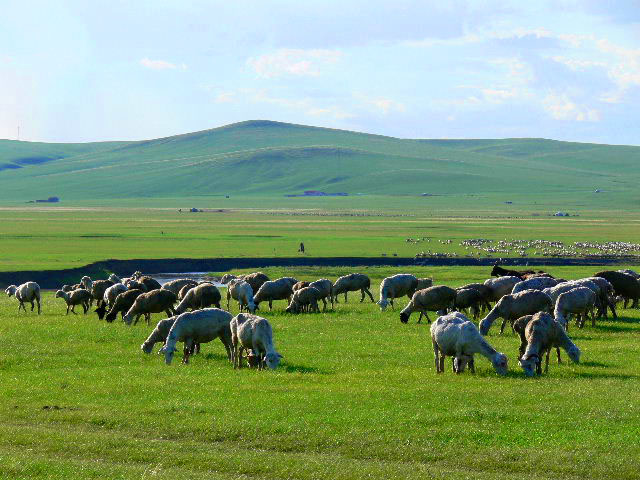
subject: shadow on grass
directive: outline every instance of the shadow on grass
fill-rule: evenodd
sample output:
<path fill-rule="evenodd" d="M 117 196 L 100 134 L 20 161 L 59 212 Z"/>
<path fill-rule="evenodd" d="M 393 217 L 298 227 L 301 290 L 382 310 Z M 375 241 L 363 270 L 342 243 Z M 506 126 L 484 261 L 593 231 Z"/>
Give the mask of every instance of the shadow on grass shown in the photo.
<path fill-rule="evenodd" d="M 606 368 L 610 367 L 610 365 L 605 364 L 605 363 L 593 361 L 589 361 L 585 362 L 581 362 L 581 365 L 589 367 Z"/>
<path fill-rule="evenodd" d="M 618 374 L 609 373 L 586 372 L 578 372 L 573 375 L 577 378 L 600 379 L 614 379 L 625 380 L 636 379 L 640 378 L 640 375 Z"/>
<path fill-rule="evenodd" d="M 607 332 L 611 333 L 620 332 L 636 332 L 639 330 L 636 328 L 620 325 L 604 325 L 600 324 L 589 328 L 593 328 L 600 332 Z"/>
<path fill-rule="evenodd" d="M 284 362 L 280 365 L 282 370 L 288 373 L 311 373 L 327 375 L 332 373 L 331 371 L 302 365 L 297 365 L 285 363 Z"/>

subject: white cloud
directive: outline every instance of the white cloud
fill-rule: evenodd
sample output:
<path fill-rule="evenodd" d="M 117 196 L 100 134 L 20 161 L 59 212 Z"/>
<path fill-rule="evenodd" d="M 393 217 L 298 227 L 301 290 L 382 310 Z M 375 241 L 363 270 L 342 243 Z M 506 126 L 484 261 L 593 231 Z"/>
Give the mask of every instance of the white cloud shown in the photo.
<path fill-rule="evenodd" d="M 337 63 L 344 54 L 339 50 L 317 49 L 279 49 L 273 53 L 265 54 L 258 57 L 252 57 L 247 60 L 247 64 L 260 76 L 266 78 L 272 78 L 285 75 L 300 76 L 318 76 L 323 68 L 329 65 Z"/>
<path fill-rule="evenodd" d="M 369 105 L 379 112 L 385 115 L 394 112 L 405 112 L 406 108 L 404 104 L 393 100 L 388 98 L 368 98 L 364 99 L 365 103 Z"/>
<path fill-rule="evenodd" d="M 342 108 L 335 106 L 328 106 L 330 107 L 318 108 L 311 108 L 305 112 L 313 116 L 325 116 L 341 120 L 345 119 L 354 118 L 355 115 L 342 109 Z"/>
<path fill-rule="evenodd" d="M 221 92 L 216 95 L 216 96 L 214 100 L 216 103 L 229 103 L 235 100 L 235 93 L 233 92 Z"/>
<path fill-rule="evenodd" d="M 544 109 L 555 119 L 562 120 L 584 122 L 596 122 L 600 120 L 600 115 L 598 110 L 578 105 L 571 100 L 566 94 L 549 93 L 543 100 Z"/>
<path fill-rule="evenodd" d="M 184 64 L 177 65 L 167 61 L 163 60 L 152 60 L 146 57 L 140 60 L 140 64 L 146 68 L 156 70 L 160 70 L 177 69 L 186 70 L 187 66 Z"/>
<path fill-rule="evenodd" d="M 589 60 L 585 60 L 569 58 L 564 56 L 553 56 L 549 57 L 556 62 L 564 65 L 574 71 L 582 71 L 590 68 L 601 67 L 607 67 L 605 62 Z"/>

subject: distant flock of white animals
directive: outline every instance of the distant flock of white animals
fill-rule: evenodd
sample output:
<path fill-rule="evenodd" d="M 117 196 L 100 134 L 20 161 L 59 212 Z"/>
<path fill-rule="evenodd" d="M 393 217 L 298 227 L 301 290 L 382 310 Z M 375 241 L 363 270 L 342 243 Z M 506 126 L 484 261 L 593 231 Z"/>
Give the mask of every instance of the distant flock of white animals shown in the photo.
<path fill-rule="evenodd" d="M 439 316 L 431 326 L 431 335 L 437 373 L 444 372 L 444 357 L 452 357 L 454 373 L 462 373 L 467 367 L 474 373 L 474 354 L 485 355 L 499 375 L 507 374 L 507 357 L 493 348 L 484 338 L 495 320 L 502 318 L 501 335 L 507 322 L 520 337 L 519 364 L 528 377 L 542 373 L 542 357 L 546 356 L 545 373 L 548 369 L 550 351 L 555 347 L 560 364 L 560 349 L 564 349 L 573 362 L 580 362 L 580 350 L 568 336 L 570 315 L 574 315 L 580 329 L 589 318 L 594 326 L 597 318 L 607 317 L 608 309 L 616 319 L 616 303 L 632 301 L 632 308 L 637 307 L 640 296 L 640 275 L 632 270 L 604 271 L 587 278 L 568 280 L 556 278 L 545 272 L 507 270 L 496 264 L 491 272 L 492 277 L 481 283 L 472 283 L 455 289 L 442 285 L 434 286 L 431 278 L 418 278 L 410 274 L 398 274 L 384 279 L 380 285 L 379 307 L 383 311 L 397 299 L 406 296 L 411 300 L 400 312 L 400 321 L 406 324 L 413 312 L 420 312 L 419 323 L 424 315 L 430 323 L 428 312 L 437 312 Z M 151 353 L 156 343 L 164 343 L 159 353 L 164 354 L 166 364 L 171 364 L 178 342 L 183 342 L 183 363 L 188 363 L 191 354 L 199 352 L 200 344 L 219 338 L 225 347 L 229 361 L 237 368 L 244 366 L 275 369 L 283 356 L 275 350 L 272 327 L 268 320 L 255 314 L 261 304 L 267 303 L 270 311 L 275 300 L 287 300 L 287 313 L 319 312 L 318 302 L 322 301 L 325 312 L 329 301 L 332 309 L 342 293 L 346 304 L 348 292 L 360 291 L 362 303 L 366 297 L 375 302 L 370 290 L 371 282 L 367 275 L 354 273 L 340 277 L 334 283 L 326 278 L 307 283 L 288 276 L 271 281 L 263 272 L 237 276 L 229 274 L 223 276 L 220 282 L 227 285 L 226 310 L 221 309 L 222 296 L 215 285 L 186 278 L 174 280 L 161 285 L 151 277 L 136 272 L 130 277 L 122 279 L 113 274 L 106 280 L 93 280 L 85 275 L 77 285 L 64 285 L 54 296 L 65 301 L 68 313 L 80 305 L 86 315 L 95 300 L 98 317 L 112 323 L 119 312 L 126 325 L 136 324 L 143 315 L 149 325 L 151 314 L 165 312 L 169 318 L 160 321 L 141 347 L 144 353 Z M 36 304 L 40 315 L 40 288 L 36 282 L 27 282 L 19 286 L 11 285 L 4 291 L 19 301 L 18 311 L 26 310 L 25 303 L 30 303 L 32 312 Z M 237 301 L 240 313 L 234 317 L 230 312 L 231 300 Z M 466 315 L 477 320 L 482 313 L 486 313 L 477 327 Z"/>

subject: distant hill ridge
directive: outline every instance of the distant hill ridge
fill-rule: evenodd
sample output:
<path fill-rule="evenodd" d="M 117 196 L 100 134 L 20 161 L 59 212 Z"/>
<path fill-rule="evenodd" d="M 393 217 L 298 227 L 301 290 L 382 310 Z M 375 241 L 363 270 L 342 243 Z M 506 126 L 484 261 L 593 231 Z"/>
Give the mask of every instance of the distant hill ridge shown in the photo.
<path fill-rule="evenodd" d="M 26 200 L 52 195 L 66 199 L 168 197 L 220 194 L 275 195 L 297 194 L 305 190 L 334 192 L 418 195 L 423 192 L 438 194 L 502 192 L 513 195 L 523 191 L 555 194 L 587 191 L 597 189 L 634 193 L 640 176 L 640 147 L 604 145 L 529 138 L 517 139 L 437 140 L 405 139 L 334 129 L 291 124 L 264 120 L 251 120 L 202 131 L 143 141 L 80 143 L 67 144 L 0 140 L 0 200 Z"/>

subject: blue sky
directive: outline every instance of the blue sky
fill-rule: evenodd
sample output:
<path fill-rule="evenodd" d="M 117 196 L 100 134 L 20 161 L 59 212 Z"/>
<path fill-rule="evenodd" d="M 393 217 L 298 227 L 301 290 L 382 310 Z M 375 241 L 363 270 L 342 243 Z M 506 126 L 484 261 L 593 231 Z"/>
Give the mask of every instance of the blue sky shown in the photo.
<path fill-rule="evenodd" d="M 20 139 L 61 142 L 152 138 L 205 129 L 248 119 L 266 119 L 362 131 L 408 138 L 474 138 L 541 137 L 578 141 L 640 145 L 640 1 L 418 1 L 401 0 L 283 1 L 250 0 L 218 1 L 51 1 L 3 0 L 0 21 L 0 138 L 15 138 L 20 124 Z"/>

